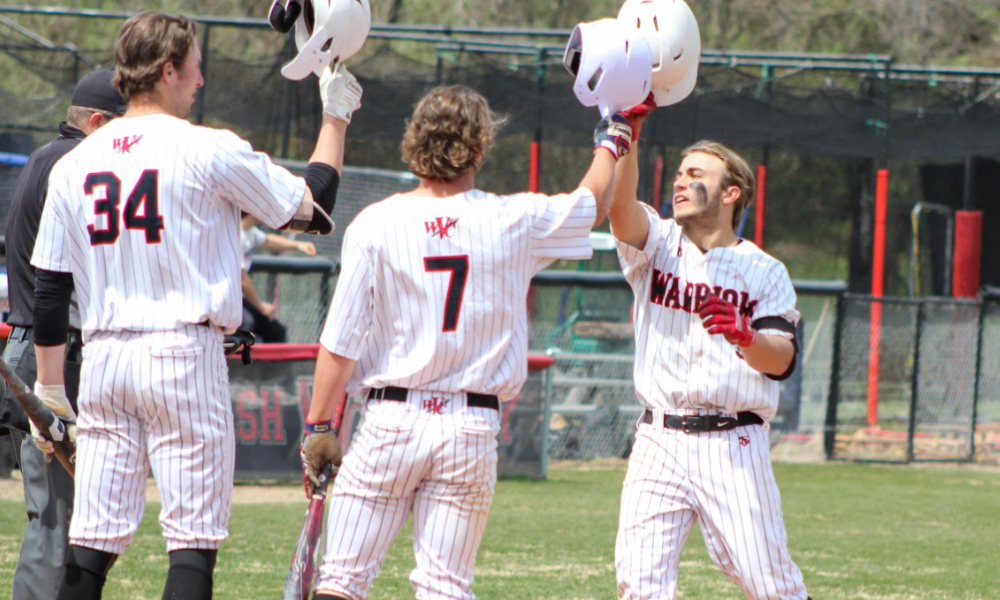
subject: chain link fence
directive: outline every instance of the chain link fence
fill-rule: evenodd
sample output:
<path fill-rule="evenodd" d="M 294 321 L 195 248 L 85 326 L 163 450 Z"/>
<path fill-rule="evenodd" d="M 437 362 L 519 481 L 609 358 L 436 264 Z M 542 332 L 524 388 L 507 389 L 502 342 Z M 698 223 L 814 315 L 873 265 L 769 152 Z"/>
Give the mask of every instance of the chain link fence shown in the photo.
<path fill-rule="evenodd" d="M 997 348 L 1000 324 L 996 301 L 941 298 L 907 299 L 846 295 L 841 300 L 832 397 L 829 408 L 826 450 L 830 458 L 894 462 L 935 461 L 998 461 L 998 405 L 1000 394 L 990 358 Z"/>
<path fill-rule="evenodd" d="M 265 250 L 254 255 L 249 272 L 257 290 L 266 301 L 273 302 L 277 309 L 276 319 L 287 327 L 288 341 L 294 343 L 318 343 L 328 310 L 339 268 L 343 237 L 347 227 L 364 207 L 397 193 L 407 191 L 416 186 L 417 180 L 412 173 L 346 166 L 343 171 L 336 204 L 331 216 L 337 225 L 331 234 L 323 236 L 295 234 L 290 237 L 312 242 L 316 248 L 317 260 L 288 255 L 276 261 Z M 279 161 L 282 165 L 299 175 L 303 173 L 306 163 L 290 161 Z"/>

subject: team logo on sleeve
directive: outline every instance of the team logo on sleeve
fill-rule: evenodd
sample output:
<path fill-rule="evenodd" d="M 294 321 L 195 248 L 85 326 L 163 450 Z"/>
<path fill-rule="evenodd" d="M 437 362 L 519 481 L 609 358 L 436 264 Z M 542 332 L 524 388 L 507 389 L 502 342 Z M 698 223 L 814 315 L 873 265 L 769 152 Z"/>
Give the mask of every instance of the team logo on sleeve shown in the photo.
<path fill-rule="evenodd" d="M 131 136 L 127 136 L 120 138 L 113 139 L 113 147 L 114 151 L 120 154 L 129 153 L 134 146 L 138 144 L 142 137 L 142 135 L 135 135 Z"/>
<path fill-rule="evenodd" d="M 425 222 L 425 227 L 428 234 L 432 236 L 438 235 L 440 239 L 451 238 L 458 223 L 458 218 L 443 217 L 439 217 L 434 220 Z"/>

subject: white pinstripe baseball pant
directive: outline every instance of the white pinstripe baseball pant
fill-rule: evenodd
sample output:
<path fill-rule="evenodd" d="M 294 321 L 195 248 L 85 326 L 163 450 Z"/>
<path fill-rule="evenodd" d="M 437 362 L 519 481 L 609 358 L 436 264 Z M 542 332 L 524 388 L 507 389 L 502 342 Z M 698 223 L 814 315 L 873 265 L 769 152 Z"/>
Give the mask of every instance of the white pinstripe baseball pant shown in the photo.
<path fill-rule="evenodd" d="M 616 552 L 618 595 L 621 600 L 673 600 L 676 596 L 678 569 L 682 550 L 696 518 L 713 562 L 753 600 L 807 600 L 802 574 L 789 555 L 778 490 L 771 467 L 767 427 L 745 426 L 730 430 L 688 434 L 678 430 L 642 423 L 638 429 L 623 489 Z"/>
<path fill-rule="evenodd" d="M 410 578 L 419 600 L 446 599 L 471 600 L 474 565 L 487 520 L 497 478 L 497 435 L 501 417 L 496 409 L 464 406 L 464 395 L 410 391 L 410 398 L 403 402 L 385 400 L 369 401 L 363 424 L 347 452 L 335 483 L 328 514 L 325 547 L 316 590 L 360 600 L 366 598 L 390 545 L 412 510 L 414 518 L 414 549 L 417 565 Z M 422 408 L 425 399 L 436 397 L 441 415 Z"/>
<path fill-rule="evenodd" d="M 169 332 L 123 332 L 97 334 L 85 345 L 80 389 L 77 443 L 76 491 L 70 537 L 72 544 L 120 555 L 131 542 L 144 512 L 147 475 L 151 468 L 163 503 L 159 518 L 169 551 L 181 549 L 215 549 L 227 536 L 234 472 L 235 450 L 228 373 L 219 329 L 193 325 Z"/>

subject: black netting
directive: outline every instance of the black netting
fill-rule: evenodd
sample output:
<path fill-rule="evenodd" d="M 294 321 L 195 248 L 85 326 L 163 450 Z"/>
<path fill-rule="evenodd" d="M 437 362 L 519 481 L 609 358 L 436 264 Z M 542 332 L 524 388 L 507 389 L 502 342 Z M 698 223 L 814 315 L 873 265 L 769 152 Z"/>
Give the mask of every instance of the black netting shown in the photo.
<path fill-rule="evenodd" d="M 996 460 L 998 445 L 995 377 L 988 366 L 998 329 L 996 304 L 961 299 L 913 301 L 850 296 L 843 299 L 843 310 L 836 397 L 832 398 L 835 434 L 833 457 L 887 461 L 967 460 L 973 457 L 973 443 L 978 451 L 977 460 Z"/>

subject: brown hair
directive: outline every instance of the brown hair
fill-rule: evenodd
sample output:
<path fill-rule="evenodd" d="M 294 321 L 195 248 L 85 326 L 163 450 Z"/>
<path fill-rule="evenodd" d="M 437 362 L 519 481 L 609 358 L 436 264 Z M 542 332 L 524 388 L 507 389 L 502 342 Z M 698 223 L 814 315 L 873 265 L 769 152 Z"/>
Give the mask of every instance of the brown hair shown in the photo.
<path fill-rule="evenodd" d="M 681 156 L 682 160 L 690 154 L 698 152 L 713 155 L 720 159 L 725 164 L 725 175 L 721 183 L 722 187 L 737 186 L 740 192 L 740 197 L 734 208 L 732 227 L 735 229 L 738 225 L 743 212 L 751 204 L 755 198 L 756 189 L 755 176 L 748 164 L 739 154 L 722 144 L 714 141 L 704 140 L 695 143 L 683 150 Z"/>
<path fill-rule="evenodd" d="M 135 94 L 151 91 L 161 76 L 163 66 L 169 62 L 179 68 L 187 59 L 196 42 L 195 37 L 196 27 L 195 22 L 183 16 L 176 16 L 153 12 L 143 12 L 128 19 L 120 30 L 115 49 L 115 75 L 113 83 L 125 100 L 130 100 Z"/>
<path fill-rule="evenodd" d="M 434 88 L 419 101 L 408 124 L 401 146 L 402 156 L 414 174 L 423 179 L 448 182 L 453 181 L 470 172 L 478 170 L 504 119 L 492 112 L 486 99 L 476 91 L 462 85 L 454 85 Z"/>

